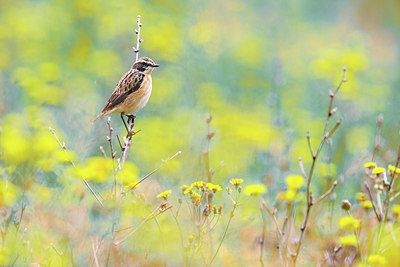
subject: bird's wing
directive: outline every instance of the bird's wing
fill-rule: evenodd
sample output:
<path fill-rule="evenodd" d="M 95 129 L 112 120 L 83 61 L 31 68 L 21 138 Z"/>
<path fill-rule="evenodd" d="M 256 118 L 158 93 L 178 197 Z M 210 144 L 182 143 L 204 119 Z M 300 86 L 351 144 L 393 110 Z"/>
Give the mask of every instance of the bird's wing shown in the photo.
<path fill-rule="evenodd" d="M 135 72 L 131 71 L 127 72 L 120 80 L 117 85 L 114 91 L 108 100 L 105 106 L 102 111 L 102 113 L 112 109 L 121 103 L 132 93 L 140 89 L 141 86 L 144 80 L 145 75 L 141 73 Z"/>

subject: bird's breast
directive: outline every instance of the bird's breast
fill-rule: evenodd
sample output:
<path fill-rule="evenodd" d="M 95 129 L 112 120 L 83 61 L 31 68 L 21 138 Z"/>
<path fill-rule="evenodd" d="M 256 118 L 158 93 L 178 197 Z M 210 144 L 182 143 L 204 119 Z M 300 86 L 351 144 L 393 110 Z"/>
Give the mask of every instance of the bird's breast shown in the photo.
<path fill-rule="evenodd" d="M 152 89 L 152 80 L 150 75 L 145 75 L 142 85 L 139 89 L 128 96 L 126 101 L 124 101 L 125 107 L 124 106 L 125 113 L 133 113 L 142 108 L 146 105 L 150 97 Z"/>

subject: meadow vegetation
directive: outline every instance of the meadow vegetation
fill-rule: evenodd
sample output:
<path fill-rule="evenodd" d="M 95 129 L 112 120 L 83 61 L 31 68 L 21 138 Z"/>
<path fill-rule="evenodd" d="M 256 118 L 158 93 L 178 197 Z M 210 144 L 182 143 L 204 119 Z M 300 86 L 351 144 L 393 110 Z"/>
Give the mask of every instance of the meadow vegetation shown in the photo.
<path fill-rule="evenodd" d="M 372 0 L 362 4 L 337 1 L 333 4 L 268 1 L 243 3 L 239 1 L 133 1 L 18 1 L 2 1 L 0 26 L 0 266 L 396 266 L 400 265 L 400 219 L 399 184 L 400 164 L 397 59 L 399 31 L 395 12 L 384 16 L 378 11 L 399 10 L 399 6 L 371 9 Z M 153 72 L 153 92 L 147 107 L 138 112 L 135 121 L 128 121 L 129 134 L 116 114 L 106 118 L 94 125 L 90 123 L 122 74 L 131 66 L 138 53 L 152 58 L 162 66 Z M 137 24 L 137 14 L 141 14 L 142 29 Z M 386 30 L 385 25 L 392 25 L 391 31 Z"/>

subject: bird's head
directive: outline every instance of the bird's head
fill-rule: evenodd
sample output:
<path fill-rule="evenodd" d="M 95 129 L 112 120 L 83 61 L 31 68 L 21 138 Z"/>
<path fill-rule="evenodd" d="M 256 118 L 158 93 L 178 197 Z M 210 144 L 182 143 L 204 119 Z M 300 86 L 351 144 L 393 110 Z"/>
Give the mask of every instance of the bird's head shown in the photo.
<path fill-rule="evenodd" d="M 133 64 L 132 69 L 135 71 L 140 72 L 146 74 L 151 74 L 154 68 L 159 67 L 159 65 L 155 63 L 152 59 L 145 57 L 141 57 Z"/>

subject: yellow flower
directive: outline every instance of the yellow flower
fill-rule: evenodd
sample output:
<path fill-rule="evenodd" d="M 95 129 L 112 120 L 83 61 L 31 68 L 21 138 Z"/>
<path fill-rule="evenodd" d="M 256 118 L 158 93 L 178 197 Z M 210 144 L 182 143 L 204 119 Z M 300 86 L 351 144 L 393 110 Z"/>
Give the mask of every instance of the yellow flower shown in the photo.
<path fill-rule="evenodd" d="M 192 191 L 191 198 L 194 204 L 194 202 L 196 202 L 200 201 L 201 195 L 194 191 Z"/>
<path fill-rule="evenodd" d="M 236 190 L 240 184 L 243 183 L 243 179 L 238 178 L 235 178 L 231 179 L 230 183 L 236 187 Z"/>
<path fill-rule="evenodd" d="M 349 236 L 341 237 L 339 240 L 340 243 L 344 246 L 357 246 L 357 239 L 355 235 L 347 235 Z"/>
<path fill-rule="evenodd" d="M 370 201 L 364 201 L 360 203 L 361 207 L 365 208 L 366 209 L 371 209 L 372 207 L 372 202 Z"/>
<path fill-rule="evenodd" d="M 373 174 L 377 174 L 378 175 L 386 171 L 385 168 L 379 167 L 375 167 L 372 172 Z"/>
<path fill-rule="evenodd" d="M 186 190 L 185 190 L 183 194 L 185 195 L 190 194 L 192 194 L 193 190 L 193 186 L 188 187 Z"/>
<path fill-rule="evenodd" d="M 369 168 L 374 168 L 378 165 L 376 163 L 372 162 L 368 162 L 364 164 L 364 167 Z"/>
<path fill-rule="evenodd" d="M 206 183 L 206 188 L 214 192 L 215 193 L 222 190 L 222 188 L 218 185 L 217 185 L 210 183 Z"/>
<path fill-rule="evenodd" d="M 267 190 L 266 186 L 262 184 L 256 184 L 252 185 L 247 185 L 244 190 L 244 193 L 248 195 L 256 196 L 264 194 Z"/>
<path fill-rule="evenodd" d="M 202 189 L 203 185 L 204 185 L 206 184 L 202 181 L 198 181 L 193 183 L 192 182 L 191 186 L 194 187 L 198 188 L 199 190 Z"/>
<path fill-rule="evenodd" d="M 395 166 L 389 164 L 388 167 L 388 169 L 391 173 L 396 172 L 394 173 L 399 174 L 400 172 L 400 168 L 396 168 Z"/>
<path fill-rule="evenodd" d="M 167 198 L 171 193 L 173 191 L 169 190 L 167 190 L 163 192 L 158 195 L 157 194 L 157 198 L 165 198 L 163 199 L 167 200 Z"/>
<path fill-rule="evenodd" d="M 356 195 L 356 199 L 360 202 L 366 201 L 368 197 L 367 196 L 366 194 L 361 192 L 357 192 Z"/>
<path fill-rule="evenodd" d="M 285 194 L 285 198 L 287 201 L 291 201 L 295 200 L 296 196 L 297 196 L 297 192 L 295 190 L 291 190 L 289 189 Z"/>
<path fill-rule="evenodd" d="M 192 243 L 194 239 L 194 236 L 193 235 L 189 235 L 188 237 L 189 243 Z"/>
<path fill-rule="evenodd" d="M 343 216 L 339 221 L 339 226 L 343 229 L 350 231 L 353 231 L 359 228 L 360 226 L 360 222 L 359 220 L 354 218 L 350 216 Z"/>
<path fill-rule="evenodd" d="M 184 184 L 186 185 L 182 185 L 181 188 L 184 193 L 185 191 L 188 187 L 188 185 Z"/>
<path fill-rule="evenodd" d="M 302 176 L 298 175 L 290 175 L 286 177 L 286 181 L 288 185 L 289 189 L 298 190 L 304 183 L 304 178 Z"/>
<path fill-rule="evenodd" d="M 375 267 L 384 266 L 388 263 L 387 262 L 386 258 L 382 256 L 377 254 L 373 254 L 373 255 L 368 256 L 367 261 L 367 263 Z"/>
<path fill-rule="evenodd" d="M 397 216 L 398 220 L 400 220 L 400 205 L 398 204 L 396 204 L 392 206 L 392 211 L 395 216 Z"/>

